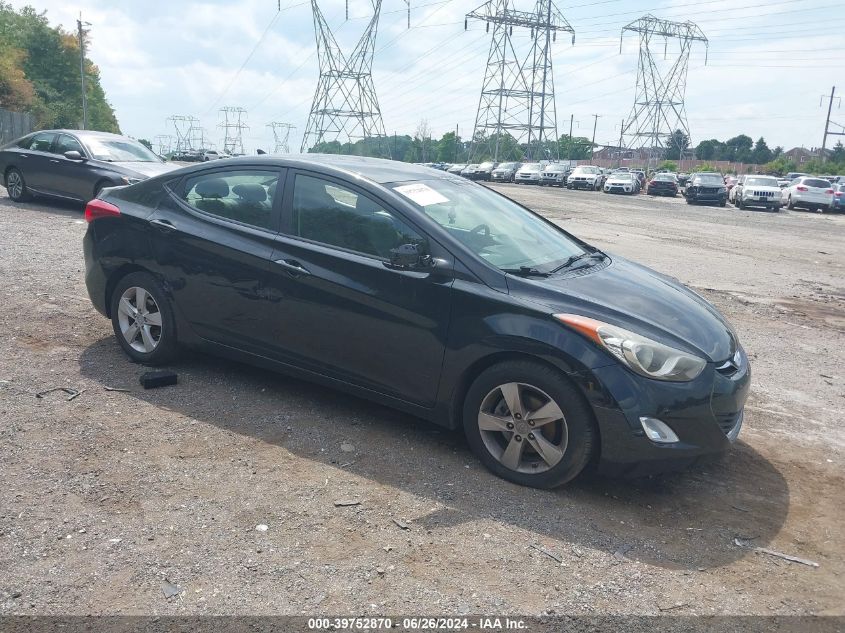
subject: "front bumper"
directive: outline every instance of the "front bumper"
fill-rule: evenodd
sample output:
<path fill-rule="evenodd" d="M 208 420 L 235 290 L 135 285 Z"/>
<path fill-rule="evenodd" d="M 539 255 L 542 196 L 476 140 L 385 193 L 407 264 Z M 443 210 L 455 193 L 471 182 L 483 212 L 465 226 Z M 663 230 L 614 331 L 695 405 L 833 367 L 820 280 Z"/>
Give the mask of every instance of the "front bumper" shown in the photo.
<path fill-rule="evenodd" d="M 607 185 L 607 183 L 604 187 L 604 191 L 608 193 L 633 193 L 634 189 L 633 185 Z"/>
<path fill-rule="evenodd" d="M 744 351 L 740 351 L 740 366 L 727 373 L 716 371 L 716 363 L 710 363 L 701 375 L 693 381 L 684 383 L 666 382 L 640 377 L 619 364 L 593 369 L 591 377 L 582 385 L 594 411 L 601 438 L 600 471 L 608 474 L 625 475 L 640 475 L 683 468 L 703 458 L 724 453 L 736 439 L 743 422 L 743 411 L 750 387 L 750 367 Z M 654 417 L 667 424 L 679 438 L 679 443 L 659 444 L 647 438 L 640 423 L 640 417 Z"/>
<path fill-rule="evenodd" d="M 513 173 L 500 173 L 494 172 L 491 176 L 491 181 L 510 182 L 513 178 Z"/>
<path fill-rule="evenodd" d="M 563 186 L 563 178 L 549 177 L 544 176 L 540 178 L 540 185 L 554 185 Z"/>
<path fill-rule="evenodd" d="M 567 186 L 570 186 L 575 189 L 582 189 L 580 188 L 589 189 L 595 189 L 595 180 L 575 180 L 570 178 L 567 183 Z"/>
<path fill-rule="evenodd" d="M 747 196 L 743 194 L 741 198 L 743 205 L 749 207 L 781 208 L 781 199 L 777 196 Z"/>
<path fill-rule="evenodd" d="M 515 182 L 519 183 L 538 184 L 540 180 L 539 176 L 535 175 L 531 176 L 523 176 L 518 174 L 515 178 Z"/>

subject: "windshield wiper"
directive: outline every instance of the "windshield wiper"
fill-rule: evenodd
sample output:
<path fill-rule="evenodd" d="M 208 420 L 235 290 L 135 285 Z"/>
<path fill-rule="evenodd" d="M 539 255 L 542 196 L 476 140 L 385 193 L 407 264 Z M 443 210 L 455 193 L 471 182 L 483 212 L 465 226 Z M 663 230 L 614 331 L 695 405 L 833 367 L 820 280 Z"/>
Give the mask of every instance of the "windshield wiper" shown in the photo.
<path fill-rule="evenodd" d="M 550 273 L 540 271 L 533 267 L 525 266 L 521 266 L 518 268 L 506 268 L 500 269 L 504 272 L 520 276 L 529 276 L 548 277 Z"/>
<path fill-rule="evenodd" d="M 591 252 L 586 252 L 571 256 L 561 265 L 551 270 L 550 273 L 554 273 L 570 267 L 577 262 L 586 259 L 598 259 L 602 260 L 605 258 L 605 254 L 599 250 L 596 250 Z"/>

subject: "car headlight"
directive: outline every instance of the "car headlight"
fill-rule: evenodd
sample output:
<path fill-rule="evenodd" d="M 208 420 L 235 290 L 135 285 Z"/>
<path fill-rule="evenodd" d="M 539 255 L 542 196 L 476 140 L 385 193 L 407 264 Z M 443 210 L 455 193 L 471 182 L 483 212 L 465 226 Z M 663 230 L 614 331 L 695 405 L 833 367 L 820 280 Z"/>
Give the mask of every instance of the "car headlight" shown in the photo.
<path fill-rule="evenodd" d="M 586 336 L 601 346 L 632 370 L 641 375 L 659 380 L 680 382 L 693 380 L 700 375 L 706 365 L 706 361 L 699 357 L 668 346 L 622 328 L 583 316 L 571 314 L 554 314 L 556 319 Z"/>

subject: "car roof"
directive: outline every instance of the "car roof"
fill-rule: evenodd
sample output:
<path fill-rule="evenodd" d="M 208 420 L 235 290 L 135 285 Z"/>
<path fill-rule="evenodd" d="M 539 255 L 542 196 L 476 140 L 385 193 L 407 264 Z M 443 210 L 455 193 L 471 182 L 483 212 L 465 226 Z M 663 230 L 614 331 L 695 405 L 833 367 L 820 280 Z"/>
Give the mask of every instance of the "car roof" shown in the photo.
<path fill-rule="evenodd" d="M 126 139 L 128 137 L 118 134 L 93 130 L 61 129 L 50 129 L 48 130 L 39 130 L 33 133 L 65 133 L 74 135 L 80 138 L 93 138 L 97 137 Z"/>
<path fill-rule="evenodd" d="M 268 155 L 243 156 L 226 159 L 225 167 L 241 165 L 262 165 L 310 169 L 315 169 L 325 173 L 364 179 L 380 184 L 417 180 L 445 180 L 464 183 L 464 179 L 446 172 L 429 167 L 385 159 L 346 155 L 308 153 L 310 154 L 277 156 Z M 199 170 L 210 167 L 206 162 L 201 165 L 185 168 Z M 212 166 L 219 169 L 219 164 Z"/>

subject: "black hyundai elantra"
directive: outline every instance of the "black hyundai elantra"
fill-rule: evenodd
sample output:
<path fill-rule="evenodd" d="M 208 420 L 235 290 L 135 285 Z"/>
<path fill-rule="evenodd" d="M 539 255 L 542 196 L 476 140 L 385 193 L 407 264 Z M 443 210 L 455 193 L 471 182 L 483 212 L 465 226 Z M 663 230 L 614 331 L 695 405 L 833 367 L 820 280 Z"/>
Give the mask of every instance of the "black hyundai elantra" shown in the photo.
<path fill-rule="evenodd" d="M 523 206 L 479 184 L 446 173 L 397 162 L 345 156 L 304 155 L 300 158 L 256 157 L 190 167 L 126 187 L 108 189 L 86 206 L 88 229 L 84 241 L 87 288 L 95 308 L 110 319 L 118 342 L 132 360 L 146 364 L 171 363 L 182 346 L 190 346 L 319 382 L 404 410 L 449 428 L 462 428 L 478 457 L 494 473 L 525 486 L 550 487 L 567 482 L 593 463 L 605 472 L 636 473 L 679 467 L 728 448 L 740 431 L 750 378 L 749 362 L 731 326 L 708 302 L 675 280 L 587 244 Z"/>

